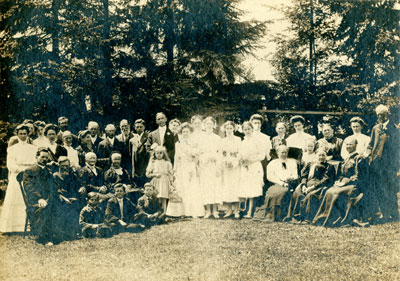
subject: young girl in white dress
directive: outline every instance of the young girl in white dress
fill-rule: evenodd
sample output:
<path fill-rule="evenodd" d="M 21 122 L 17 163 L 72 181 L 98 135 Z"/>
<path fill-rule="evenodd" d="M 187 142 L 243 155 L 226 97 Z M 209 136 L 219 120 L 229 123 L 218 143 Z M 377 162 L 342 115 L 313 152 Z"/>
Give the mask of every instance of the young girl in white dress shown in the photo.
<path fill-rule="evenodd" d="M 213 132 L 216 122 L 213 117 L 208 117 L 204 119 L 203 123 L 205 130 L 200 148 L 199 159 L 199 167 L 200 183 L 203 194 L 203 201 L 206 211 L 204 218 L 209 218 L 211 215 L 215 218 L 219 218 L 218 209 L 217 211 L 218 204 L 222 203 L 221 179 L 218 175 L 218 164 L 220 144 L 220 137 Z"/>
<path fill-rule="evenodd" d="M 8 179 L 9 181 L 3 206 L 0 219 L 0 232 L 20 232 L 24 231 L 26 216 L 26 208 L 20 188 L 16 178 L 19 172 L 21 172 L 25 170 L 36 163 L 36 157 L 37 147 L 31 144 L 27 143 L 29 127 L 23 125 L 19 125 L 16 130 L 18 139 L 19 142 L 9 147 L 7 151 L 7 167 L 9 171 L 9 175 Z"/>
<path fill-rule="evenodd" d="M 181 138 L 175 145 L 175 156 L 174 167 L 176 191 L 182 197 L 183 212 L 185 216 L 195 218 L 204 216 L 204 206 L 202 200 L 202 192 L 199 183 L 199 179 L 196 168 L 196 158 L 191 137 L 192 131 L 190 124 L 185 122 L 181 126 L 181 130 L 180 132 Z"/>
<path fill-rule="evenodd" d="M 263 177 L 263 170 L 261 162 L 265 157 L 264 149 L 259 141 L 252 135 L 253 131 L 253 125 L 247 121 L 243 123 L 243 130 L 245 137 L 241 144 L 240 151 L 240 161 L 241 165 L 240 174 L 240 187 L 238 197 L 243 198 L 249 202 L 248 207 L 248 213 L 243 217 L 251 219 L 252 215 L 254 198 L 262 196 L 264 182 Z"/>
<path fill-rule="evenodd" d="M 146 172 L 146 177 L 151 178 L 151 183 L 157 191 L 157 196 L 160 200 L 164 213 L 166 212 L 167 204 L 167 200 L 169 196 L 169 191 L 173 178 L 173 172 L 172 165 L 168 157 L 165 147 L 161 146 L 154 147 L 154 153 L 151 158 L 148 166 Z"/>
<path fill-rule="evenodd" d="M 224 217 L 230 217 L 234 212 L 235 218 L 239 218 L 239 200 L 238 196 L 240 174 L 239 157 L 239 151 L 241 143 L 240 137 L 235 136 L 234 133 L 235 124 L 231 121 L 224 122 L 223 128 L 225 132 L 226 138 L 221 139 L 220 154 L 220 160 L 222 180 L 222 200 L 226 206 L 227 211 Z"/>
<path fill-rule="evenodd" d="M 316 162 L 316 142 L 315 138 L 312 138 L 312 137 L 307 140 L 306 139 L 306 144 L 303 150 L 304 151 L 302 155 L 301 163 L 304 168 L 308 163 L 312 163 Z"/>

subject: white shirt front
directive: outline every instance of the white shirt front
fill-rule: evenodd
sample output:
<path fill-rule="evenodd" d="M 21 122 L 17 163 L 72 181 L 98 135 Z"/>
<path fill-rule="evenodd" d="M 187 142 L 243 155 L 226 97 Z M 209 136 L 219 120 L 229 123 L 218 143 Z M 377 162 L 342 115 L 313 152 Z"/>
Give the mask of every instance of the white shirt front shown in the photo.
<path fill-rule="evenodd" d="M 164 145 L 164 139 L 167 127 L 165 126 L 161 127 L 159 127 L 159 133 L 160 141 L 160 145 Z"/>
<path fill-rule="evenodd" d="M 113 146 L 114 146 L 114 142 L 115 138 L 111 138 L 107 137 L 107 138 L 111 144 Z"/>
<path fill-rule="evenodd" d="M 123 198 L 117 198 L 117 200 L 119 204 L 121 215 L 121 219 L 123 219 Z"/>
<path fill-rule="evenodd" d="M 70 146 L 64 146 L 67 151 L 67 157 L 69 160 L 72 166 L 76 167 L 79 166 L 79 161 L 78 152 Z"/>

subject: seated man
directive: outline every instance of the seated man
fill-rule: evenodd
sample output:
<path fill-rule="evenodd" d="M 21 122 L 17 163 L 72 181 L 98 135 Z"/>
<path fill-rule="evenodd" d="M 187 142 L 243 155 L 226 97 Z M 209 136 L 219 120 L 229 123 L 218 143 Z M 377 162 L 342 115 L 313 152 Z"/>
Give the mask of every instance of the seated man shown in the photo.
<path fill-rule="evenodd" d="M 138 232 L 144 229 L 143 225 L 133 224 L 138 212 L 136 205 L 130 200 L 126 197 L 125 192 L 125 186 L 121 183 L 119 183 L 114 186 L 115 196 L 109 199 L 107 203 L 107 207 L 105 213 L 105 221 L 112 229 L 113 234 L 117 234 L 121 232 Z"/>
<path fill-rule="evenodd" d="M 321 225 L 339 226 L 341 224 L 345 224 L 347 220 L 352 224 L 363 226 L 367 225 L 369 223 L 361 222 L 362 218 L 358 209 L 361 204 L 357 205 L 364 195 L 361 191 L 362 191 L 363 186 L 360 182 L 360 173 L 366 171 L 366 166 L 363 167 L 363 162 L 356 150 L 357 142 L 356 138 L 353 138 L 346 143 L 346 148 L 349 155 L 345 160 L 340 163 L 339 168 L 338 180 L 336 180 L 333 186 L 327 190 L 317 213 L 312 223 L 317 223 L 320 219 L 325 218 Z M 352 208 L 353 212 L 349 213 Z"/>
<path fill-rule="evenodd" d="M 80 194 L 86 194 L 90 192 L 99 192 L 104 194 L 107 192 L 107 188 L 104 184 L 104 179 L 103 174 L 101 168 L 96 166 L 97 158 L 95 153 L 90 152 L 85 155 L 85 165 L 80 171 L 80 177 L 81 187 L 79 191 Z"/>
<path fill-rule="evenodd" d="M 103 211 L 101 209 L 99 205 L 99 197 L 98 193 L 90 192 L 87 199 L 88 201 L 87 205 L 81 210 L 79 218 L 79 224 L 81 227 L 83 237 L 88 238 L 102 237 L 103 238 L 107 237 L 111 237 L 111 231 L 109 227 L 104 223 Z"/>
<path fill-rule="evenodd" d="M 147 182 L 144 186 L 144 194 L 138 201 L 137 207 L 139 212 L 137 216 L 136 223 L 145 225 L 147 227 L 151 227 L 151 226 L 163 223 L 165 220 L 165 215 L 160 204 L 155 191 L 153 185 Z"/>
<path fill-rule="evenodd" d="M 23 182 L 27 197 L 27 209 L 28 209 L 32 232 L 38 236 L 38 242 L 48 245 L 51 245 L 56 242 L 59 242 L 59 229 L 56 222 L 54 212 L 54 208 L 57 197 L 56 193 L 57 189 L 52 175 L 48 167 L 46 167 L 49 157 L 49 153 L 47 148 L 39 148 L 36 155 L 37 163 L 32 167 L 26 170 L 23 175 Z"/>
<path fill-rule="evenodd" d="M 65 156 L 61 156 L 58 161 L 59 167 L 59 171 L 53 174 L 54 180 L 57 187 L 59 200 L 57 200 L 57 204 L 55 207 L 55 213 L 60 225 L 64 226 L 63 236 L 63 240 L 75 239 L 77 234 L 80 232 L 79 225 L 79 213 L 83 206 L 81 198 L 79 195 L 78 191 L 80 187 L 79 179 L 77 173 L 71 168 L 69 159 Z"/>
<path fill-rule="evenodd" d="M 130 188 L 131 180 L 131 178 L 127 170 L 121 167 L 121 154 L 118 152 L 113 152 L 111 155 L 111 167 L 105 172 L 104 177 L 105 181 L 104 182 L 107 187 L 109 192 L 114 193 L 114 185 L 115 185 L 119 183 L 125 184 L 130 186 L 127 187 Z"/>
<path fill-rule="evenodd" d="M 141 190 L 137 188 L 133 188 L 131 184 L 132 183 L 131 178 L 128 171 L 121 167 L 121 154 L 118 152 L 113 152 L 111 156 L 111 162 L 112 160 L 111 166 L 105 173 L 105 184 L 107 187 L 109 193 L 114 193 L 114 186 L 119 183 L 126 185 L 126 190 L 125 190 L 127 194 L 129 199 L 136 203 L 138 198 L 143 194 Z"/>

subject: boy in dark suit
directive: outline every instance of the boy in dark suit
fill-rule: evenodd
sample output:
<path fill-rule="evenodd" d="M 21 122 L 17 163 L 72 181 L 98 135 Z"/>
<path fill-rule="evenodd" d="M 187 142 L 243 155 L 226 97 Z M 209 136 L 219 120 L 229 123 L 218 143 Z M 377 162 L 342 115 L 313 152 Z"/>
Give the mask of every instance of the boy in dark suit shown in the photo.
<path fill-rule="evenodd" d="M 111 230 L 104 222 L 103 212 L 99 206 L 99 195 L 93 191 L 88 194 L 88 202 L 86 206 L 81 210 L 79 218 L 79 225 L 81 226 L 81 230 L 83 237 L 88 238 L 102 237 L 101 238 L 111 237 Z"/>
<path fill-rule="evenodd" d="M 125 196 L 125 186 L 121 183 L 115 185 L 114 190 L 116 195 L 108 200 L 107 207 L 105 213 L 105 220 L 107 224 L 111 227 L 113 234 L 117 234 L 121 232 L 140 232 L 145 228 L 144 225 L 137 224 L 133 223 L 137 216 L 138 212 L 136 205 L 130 200 Z"/>
<path fill-rule="evenodd" d="M 165 215 L 160 204 L 155 192 L 153 185 L 147 182 L 144 186 L 144 195 L 140 198 L 139 198 L 137 207 L 138 209 L 138 213 L 136 223 L 142 224 L 148 227 L 159 224 L 163 223 L 165 220 Z"/>

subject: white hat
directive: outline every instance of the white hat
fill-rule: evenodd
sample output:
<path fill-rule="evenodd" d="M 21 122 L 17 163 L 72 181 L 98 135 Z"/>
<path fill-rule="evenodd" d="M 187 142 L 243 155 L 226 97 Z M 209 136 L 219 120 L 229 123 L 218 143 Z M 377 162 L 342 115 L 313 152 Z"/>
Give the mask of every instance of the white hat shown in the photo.
<path fill-rule="evenodd" d="M 388 113 L 389 111 L 388 107 L 384 105 L 381 104 L 377 106 L 375 110 L 376 112 L 376 114 Z"/>

